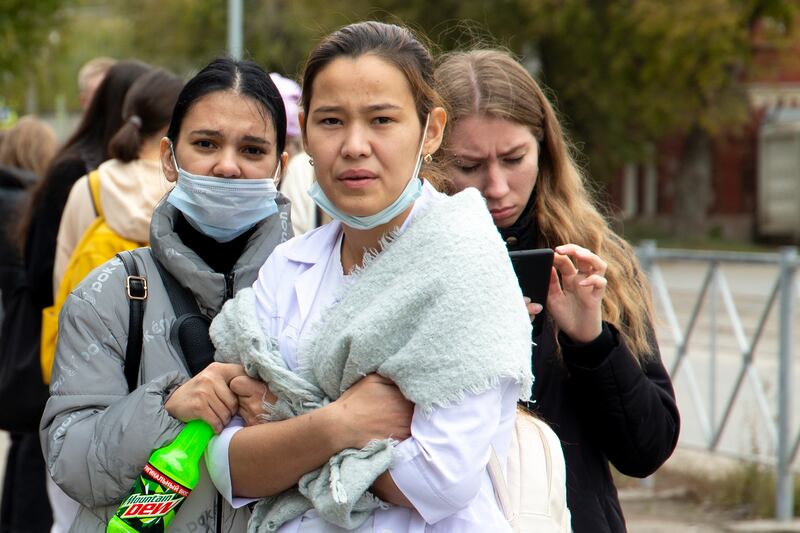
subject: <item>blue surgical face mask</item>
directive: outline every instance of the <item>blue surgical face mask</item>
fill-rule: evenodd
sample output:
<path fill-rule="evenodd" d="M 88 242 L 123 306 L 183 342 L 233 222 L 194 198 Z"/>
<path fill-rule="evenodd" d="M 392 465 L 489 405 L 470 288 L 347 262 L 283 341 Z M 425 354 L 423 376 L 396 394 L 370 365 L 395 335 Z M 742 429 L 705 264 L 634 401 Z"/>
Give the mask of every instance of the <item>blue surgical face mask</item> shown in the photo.
<path fill-rule="evenodd" d="M 178 172 L 177 183 L 168 196 L 167 201 L 181 212 L 192 227 L 201 233 L 219 242 L 228 242 L 244 233 L 262 220 L 276 213 L 278 209 L 275 199 L 278 193 L 275 182 L 281 166 L 279 161 L 272 178 L 258 179 L 230 179 L 192 174 L 179 166 L 176 159 L 173 147 L 171 146 L 173 161 Z"/>
<path fill-rule="evenodd" d="M 422 163 L 422 154 L 430 116 L 428 113 L 419 147 L 414 170 L 407 185 L 395 201 L 379 212 L 371 215 L 361 216 L 350 215 L 337 208 L 330 200 L 316 181 L 312 185 L 307 192 L 319 208 L 333 218 L 354 229 L 366 230 L 371 229 L 389 222 L 407 209 L 420 195 L 422 191 L 422 180 L 418 178 Z"/>

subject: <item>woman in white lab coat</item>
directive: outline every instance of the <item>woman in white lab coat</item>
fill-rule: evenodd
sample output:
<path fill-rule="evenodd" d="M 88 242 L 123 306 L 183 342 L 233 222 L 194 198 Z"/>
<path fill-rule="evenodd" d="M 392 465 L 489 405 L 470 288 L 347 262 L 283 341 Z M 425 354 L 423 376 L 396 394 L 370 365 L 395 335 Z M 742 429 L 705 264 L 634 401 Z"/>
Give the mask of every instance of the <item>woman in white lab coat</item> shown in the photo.
<path fill-rule="evenodd" d="M 511 531 L 496 500 L 486 466 L 493 448 L 503 464 L 514 424 L 517 399 L 530 393 L 530 321 L 502 243 L 476 190 L 450 198 L 441 192 L 448 182 L 428 164 L 441 141 L 447 116 L 433 87 L 433 61 L 428 51 L 404 27 L 367 21 L 345 27 L 323 39 L 308 58 L 303 81 L 304 140 L 318 179 L 309 194 L 335 221 L 277 247 L 262 268 L 253 290 L 258 323 L 288 371 L 308 376 L 308 345 L 325 332 L 341 307 L 355 307 L 356 323 L 367 323 L 366 330 L 332 346 L 390 345 L 401 337 L 399 351 L 415 343 L 414 333 L 428 327 L 422 372 L 439 377 L 471 366 L 474 358 L 489 366 L 504 360 L 450 395 L 427 403 L 411 384 L 388 371 L 363 369 L 364 378 L 334 394 L 316 410 L 261 424 L 253 418 L 227 428 L 210 446 L 206 462 L 219 491 L 236 507 L 263 497 L 274 505 L 276 496 L 299 486 L 305 496 L 303 476 L 325 465 L 344 449 L 360 449 L 379 439 L 393 438 L 391 466 L 371 482 L 370 492 L 383 500 L 348 529 L 364 532 L 401 531 Z M 283 521 L 256 524 L 258 531 L 301 532 L 340 531 L 315 504 Z M 482 270 L 481 286 L 470 286 L 453 305 L 442 305 L 465 275 L 432 248 L 462 253 L 476 232 L 486 235 L 487 246 L 469 252 L 462 271 Z M 376 314 L 360 317 L 355 297 L 373 272 L 394 267 L 401 281 L 391 295 L 375 287 L 375 302 L 364 298 L 359 304 Z M 224 340 L 244 314 L 227 309 L 212 324 L 212 338 L 224 358 Z M 469 338 L 476 331 L 481 344 L 475 354 L 460 350 L 459 337 Z M 272 381 L 262 390 L 242 394 L 264 394 L 270 404 L 280 403 L 281 395 Z M 503 313 L 493 313 L 492 303 L 478 307 L 477 300 L 494 290 Z M 435 288 L 424 284 L 442 264 L 449 270 Z M 421 291 L 442 291 L 426 301 L 415 300 Z M 417 249 L 427 255 L 399 269 Z M 505 320 L 502 337 L 498 337 L 497 320 Z M 451 385 L 438 377 L 441 389 Z M 262 516 L 257 505 L 252 520 Z M 431 218 L 441 222 L 431 229 Z M 430 323 L 442 324 L 431 332 Z"/>

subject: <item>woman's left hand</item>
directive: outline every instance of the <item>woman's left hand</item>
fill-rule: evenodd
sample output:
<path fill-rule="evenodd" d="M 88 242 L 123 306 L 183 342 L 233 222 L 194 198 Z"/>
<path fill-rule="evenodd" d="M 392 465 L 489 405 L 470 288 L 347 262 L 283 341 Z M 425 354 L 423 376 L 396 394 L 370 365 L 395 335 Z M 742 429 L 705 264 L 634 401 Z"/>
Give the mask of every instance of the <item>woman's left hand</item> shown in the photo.
<path fill-rule="evenodd" d="M 264 402 L 274 404 L 278 399 L 270 392 L 268 386 L 262 381 L 246 376 L 237 376 L 231 381 L 230 386 L 231 391 L 237 396 L 239 407 L 238 413 L 244 420 L 247 426 L 255 425 L 264 422 L 263 415 L 267 413 L 264 408 Z"/>
<path fill-rule="evenodd" d="M 551 276 L 547 305 L 548 310 L 560 329 L 575 342 L 588 343 L 598 337 L 602 331 L 602 299 L 605 293 L 607 282 L 605 276 L 607 265 L 602 259 L 587 249 L 573 244 L 566 244 L 555 248 L 554 267 Z M 561 277 L 560 282 L 556 270 Z"/>

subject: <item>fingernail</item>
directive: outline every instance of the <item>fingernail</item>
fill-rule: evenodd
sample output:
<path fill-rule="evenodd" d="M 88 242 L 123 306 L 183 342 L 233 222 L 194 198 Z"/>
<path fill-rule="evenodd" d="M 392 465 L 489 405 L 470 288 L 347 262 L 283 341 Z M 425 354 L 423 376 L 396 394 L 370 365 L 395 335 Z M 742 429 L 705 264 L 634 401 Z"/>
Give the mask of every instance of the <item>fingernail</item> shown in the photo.
<path fill-rule="evenodd" d="M 532 308 L 534 312 L 534 313 L 538 313 L 542 311 L 543 308 L 541 304 L 532 304 Z"/>

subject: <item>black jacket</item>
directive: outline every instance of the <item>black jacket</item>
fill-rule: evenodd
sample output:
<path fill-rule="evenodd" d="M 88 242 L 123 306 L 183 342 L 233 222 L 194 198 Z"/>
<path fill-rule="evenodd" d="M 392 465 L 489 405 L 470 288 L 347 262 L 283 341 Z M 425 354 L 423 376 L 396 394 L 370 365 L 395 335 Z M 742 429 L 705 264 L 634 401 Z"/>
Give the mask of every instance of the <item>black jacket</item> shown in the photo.
<path fill-rule="evenodd" d="M 583 345 L 577 344 L 561 333 L 558 339 L 563 353 L 557 354 L 553 324 L 545 319 L 543 331 L 534 341 L 532 369 L 535 377 L 531 407 L 552 427 L 562 442 L 567 472 L 567 497 L 574 533 L 622 533 L 627 529 L 609 467 L 609 462 L 624 475 L 643 478 L 656 471 L 669 458 L 677 443 L 680 421 L 671 381 L 661 361 L 655 336 L 651 335 L 651 350 L 641 367 L 613 325 L 604 323 L 601 335 L 593 342 Z M 522 227 L 510 228 L 502 231 L 509 250 L 535 248 L 538 239 L 535 228 L 527 224 Z"/>
<path fill-rule="evenodd" d="M 634 477 L 646 477 L 659 468 L 671 454 L 677 443 L 679 431 L 679 416 L 670 379 L 655 348 L 646 363 L 640 367 L 612 324 L 604 324 L 601 337 L 586 345 L 575 344 L 563 334 L 559 336 L 562 352 L 561 358 L 556 353 L 552 326 L 548 321 L 543 332 L 535 341 L 533 360 L 534 386 L 532 407 L 554 430 L 561 440 L 567 468 L 567 495 L 574 533 L 621 533 L 627 530 L 609 468 L 609 461 L 622 473 Z"/>
<path fill-rule="evenodd" d="M 24 261 L 27 275 L 33 294 L 34 303 L 38 308 L 43 309 L 53 304 L 53 272 L 58 231 L 62 214 L 72 186 L 79 178 L 87 173 L 86 163 L 80 158 L 65 158 L 53 164 L 44 178 L 46 181 L 44 195 L 32 216 L 26 237 Z"/>
<path fill-rule="evenodd" d="M 37 178 L 34 174 L 14 167 L 0 166 L 0 288 L 4 299 L 10 296 L 11 292 L 22 283 L 23 270 L 21 257 L 18 251 L 17 223 L 20 217 L 22 203 L 27 189 L 34 184 Z"/>

